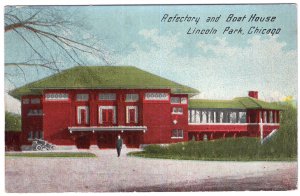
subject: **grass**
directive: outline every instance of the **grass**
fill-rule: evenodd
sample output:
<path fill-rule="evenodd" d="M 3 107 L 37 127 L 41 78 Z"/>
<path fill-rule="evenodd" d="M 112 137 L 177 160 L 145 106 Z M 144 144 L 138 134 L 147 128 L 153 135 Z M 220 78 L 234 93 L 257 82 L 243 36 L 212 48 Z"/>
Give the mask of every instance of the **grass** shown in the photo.
<path fill-rule="evenodd" d="M 261 146 L 259 138 L 230 138 L 204 142 L 195 142 L 195 141 L 172 144 L 168 146 L 150 145 L 144 148 L 144 151 L 140 152 L 132 152 L 127 155 L 131 156 L 135 156 L 149 158 L 163 158 L 168 159 L 191 160 L 202 160 L 235 161 L 297 161 L 297 109 L 290 105 L 289 104 L 281 116 L 281 126 L 279 131 L 268 141 Z"/>
<path fill-rule="evenodd" d="M 5 156 L 8 157 L 63 157 L 72 157 L 76 158 L 83 157 L 96 157 L 96 155 L 92 153 L 84 152 L 45 152 L 41 153 L 6 153 Z"/>
<path fill-rule="evenodd" d="M 287 156 L 280 153 L 276 155 L 276 151 L 270 151 L 268 147 L 264 146 L 265 145 L 261 146 L 260 141 L 256 138 L 241 138 L 233 139 L 230 138 L 226 139 L 222 139 L 213 141 L 205 142 L 186 142 L 174 144 L 167 146 L 152 145 L 145 147 L 144 151 L 140 152 L 132 152 L 128 154 L 130 155 L 148 158 L 163 158 L 167 159 L 190 160 L 227 161 L 292 161 L 297 160 L 297 156 Z"/>

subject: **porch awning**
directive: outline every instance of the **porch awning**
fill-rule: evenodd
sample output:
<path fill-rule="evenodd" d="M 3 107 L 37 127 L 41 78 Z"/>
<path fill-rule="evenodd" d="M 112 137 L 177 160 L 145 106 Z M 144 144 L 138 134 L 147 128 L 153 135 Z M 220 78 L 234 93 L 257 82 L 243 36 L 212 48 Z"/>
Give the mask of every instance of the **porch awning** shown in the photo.
<path fill-rule="evenodd" d="M 99 127 L 95 126 L 85 127 L 81 127 L 75 126 L 77 127 L 68 127 L 68 129 L 70 132 L 77 131 L 90 131 L 95 132 L 95 131 L 99 132 L 104 131 L 112 131 L 110 132 L 119 131 L 143 131 L 143 132 L 147 131 L 147 127 L 145 126 L 103 126 Z"/>

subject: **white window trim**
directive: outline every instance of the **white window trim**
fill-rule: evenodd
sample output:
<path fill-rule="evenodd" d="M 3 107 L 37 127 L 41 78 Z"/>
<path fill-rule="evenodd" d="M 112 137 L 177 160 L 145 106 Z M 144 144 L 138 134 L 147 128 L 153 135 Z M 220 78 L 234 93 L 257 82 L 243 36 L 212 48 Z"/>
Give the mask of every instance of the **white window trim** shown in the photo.
<path fill-rule="evenodd" d="M 31 104 L 40 104 L 41 102 L 40 98 L 31 98 L 30 101 Z"/>
<path fill-rule="evenodd" d="M 113 111 L 113 124 L 116 124 L 116 106 L 99 106 L 99 119 L 98 119 L 100 124 L 104 124 L 103 123 L 102 111 L 105 109 L 112 109 Z"/>
<path fill-rule="evenodd" d="M 134 118 L 135 123 L 138 123 L 138 107 L 136 106 L 126 106 L 126 122 L 127 124 L 131 122 L 130 121 L 129 116 L 130 118 L 129 111 L 130 109 L 134 109 L 135 111 L 135 120 Z"/>
<path fill-rule="evenodd" d="M 116 99 L 116 93 L 99 93 L 98 96 L 98 100 L 103 101 L 115 101 Z M 101 95 L 112 95 L 113 98 L 110 98 L 106 99 L 108 98 L 102 99 L 101 100 Z"/>
<path fill-rule="evenodd" d="M 89 122 L 89 107 L 87 106 L 78 106 L 77 109 L 77 124 L 81 124 L 81 110 L 85 110 L 86 114 L 85 124 L 88 124 Z"/>
<path fill-rule="evenodd" d="M 172 114 L 173 114 L 176 115 L 174 114 L 179 115 L 183 115 L 183 108 L 181 107 L 173 107 L 172 110 Z M 181 108 L 182 112 L 174 112 L 174 108 Z"/>
<path fill-rule="evenodd" d="M 171 131 L 173 132 L 174 130 L 178 130 L 176 131 L 181 130 L 182 132 L 182 138 L 181 136 L 179 137 L 171 136 L 171 139 L 183 139 L 184 138 L 184 134 L 183 129 L 175 129 Z M 171 133 L 171 134 L 172 134 L 173 133 Z"/>
<path fill-rule="evenodd" d="M 139 101 L 139 94 L 137 93 L 128 93 L 130 94 L 126 94 L 125 97 L 125 102 L 135 102 Z M 136 95 L 137 97 L 137 99 L 132 99 L 132 95 Z M 131 99 L 127 99 L 127 96 L 130 96 Z"/>
<path fill-rule="evenodd" d="M 30 103 L 30 99 L 28 98 L 24 98 L 22 101 L 23 104 L 29 104 Z"/>
<path fill-rule="evenodd" d="M 89 99 L 89 94 L 87 93 L 79 93 L 77 94 L 76 95 L 76 101 L 88 101 Z M 81 99 L 82 98 L 84 97 L 87 99 Z M 79 97 L 80 99 L 78 99 Z"/>
<path fill-rule="evenodd" d="M 183 137 L 171 137 L 171 139 L 183 139 Z"/>
<path fill-rule="evenodd" d="M 65 93 L 46 93 L 45 96 L 45 100 L 48 101 L 68 101 L 69 99 L 69 94 Z M 56 97 L 54 96 L 54 98 L 49 95 L 61 95 L 63 96 L 61 97 Z"/>
<path fill-rule="evenodd" d="M 169 101 L 169 95 L 168 93 L 152 92 L 149 92 L 145 93 L 145 100 L 150 101 Z M 159 95 L 157 96 L 150 96 L 151 94 L 155 95 Z M 163 95 L 165 96 L 161 96 L 160 98 L 159 94 Z"/>
<path fill-rule="evenodd" d="M 175 105 L 176 104 L 181 104 L 181 98 L 179 97 L 171 97 L 170 99 L 170 103 Z M 179 99 L 179 103 L 172 102 L 172 98 L 174 98 Z"/>
<path fill-rule="evenodd" d="M 27 113 L 27 116 L 43 116 L 43 110 L 41 109 L 29 109 Z M 36 112 L 38 113 L 33 113 L 34 110 L 38 111 Z"/>
<path fill-rule="evenodd" d="M 181 100 L 181 104 L 187 104 L 187 102 L 188 102 L 186 97 L 182 97 Z"/>

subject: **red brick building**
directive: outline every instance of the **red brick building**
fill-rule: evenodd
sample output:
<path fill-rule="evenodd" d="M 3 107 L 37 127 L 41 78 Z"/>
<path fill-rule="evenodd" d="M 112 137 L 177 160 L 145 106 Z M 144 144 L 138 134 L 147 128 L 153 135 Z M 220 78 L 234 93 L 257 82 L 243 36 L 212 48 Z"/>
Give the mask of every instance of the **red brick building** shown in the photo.
<path fill-rule="evenodd" d="M 249 93 L 249 97 L 236 98 L 232 100 L 224 101 L 200 100 L 190 99 L 199 92 L 197 90 L 174 82 L 134 67 L 122 66 L 81 66 L 66 70 L 54 75 L 26 85 L 9 93 L 22 101 L 22 133 L 21 140 L 23 145 L 31 145 L 31 140 L 35 138 L 42 138 L 54 144 L 64 146 L 76 146 L 82 148 L 87 148 L 92 145 L 96 145 L 101 148 L 114 147 L 117 134 L 121 135 L 127 147 L 138 147 L 142 144 L 171 143 L 192 140 L 214 139 L 222 137 L 261 136 L 260 126 L 262 126 L 264 136 L 279 127 L 279 114 L 280 108 L 275 104 L 258 100 L 258 93 L 253 91 Z"/>

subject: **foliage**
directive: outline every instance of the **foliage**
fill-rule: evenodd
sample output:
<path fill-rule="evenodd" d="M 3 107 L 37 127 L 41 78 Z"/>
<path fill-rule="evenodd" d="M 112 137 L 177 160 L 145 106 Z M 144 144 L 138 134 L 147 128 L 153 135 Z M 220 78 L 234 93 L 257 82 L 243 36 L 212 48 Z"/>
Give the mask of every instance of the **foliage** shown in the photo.
<path fill-rule="evenodd" d="M 278 160 L 283 161 L 297 160 L 297 109 L 290 105 L 285 105 L 286 110 L 281 113 L 281 126 L 278 132 L 268 141 L 261 146 L 259 138 L 233 138 L 221 139 L 213 141 L 203 142 L 195 142 L 195 141 L 173 144 L 168 146 L 150 145 L 145 147 L 144 151 L 131 153 L 129 154 L 135 156 L 157 158 L 179 159 L 198 160 L 222 160 L 245 161 L 258 161 L 263 160 L 274 161 Z"/>
<path fill-rule="evenodd" d="M 5 157 L 6 156 L 13 157 L 75 157 L 73 158 L 82 157 L 96 157 L 96 155 L 92 153 L 84 152 L 41 152 L 37 153 L 6 153 Z"/>
<path fill-rule="evenodd" d="M 6 111 L 5 114 L 5 130 L 8 131 L 21 131 L 21 117 L 20 115 L 9 112 Z"/>

